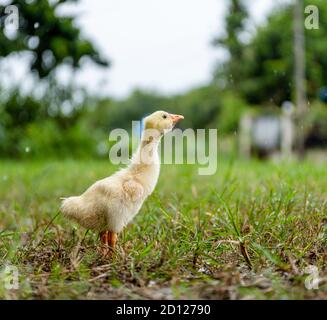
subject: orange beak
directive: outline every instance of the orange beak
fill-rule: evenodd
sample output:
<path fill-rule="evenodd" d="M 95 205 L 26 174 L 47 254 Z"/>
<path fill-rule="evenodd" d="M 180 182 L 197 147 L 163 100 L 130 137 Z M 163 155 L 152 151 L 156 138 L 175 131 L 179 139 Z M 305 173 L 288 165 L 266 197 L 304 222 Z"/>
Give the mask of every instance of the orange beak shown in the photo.
<path fill-rule="evenodd" d="M 170 118 L 171 118 L 174 124 L 175 124 L 181 120 L 184 119 L 184 116 L 175 114 L 170 114 Z"/>

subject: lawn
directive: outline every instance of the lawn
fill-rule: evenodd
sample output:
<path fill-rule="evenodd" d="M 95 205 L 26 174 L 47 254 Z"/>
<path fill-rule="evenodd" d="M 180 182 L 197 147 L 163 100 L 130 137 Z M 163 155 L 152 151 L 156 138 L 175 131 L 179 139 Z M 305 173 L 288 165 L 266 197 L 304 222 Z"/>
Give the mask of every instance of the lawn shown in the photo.
<path fill-rule="evenodd" d="M 326 200 L 327 172 L 325 164 L 301 163 L 280 163 L 232 160 L 224 159 L 219 164 L 216 176 L 197 176 L 197 167 L 189 165 L 167 165 L 162 167 L 159 183 L 154 193 L 146 202 L 136 219 L 120 234 L 117 250 L 111 258 L 103 259 L 98 250 L 99 239 L 97 234 L 78 227 L 57 213 L 60 203 L 59 197 L 82 193 L 92 182 L 117 170 L 106 161 L 0 161 L 0 273 L 7 264 L 18 267 L 19 277 L 19 289 L 10 291 L 4 287 L 5 279 L 0 279 L 0 298 L 11 299 L 122 299 L 126 298 L 139 299 L 199 298 L 212 299 L 293 299 L 314 298 L 327 299 L 327 204 Z M 321 280 L 318 289 L 306 289 L 305 282 L 310 282 L 305 270 L 308 265 L 316 266 Z"/>

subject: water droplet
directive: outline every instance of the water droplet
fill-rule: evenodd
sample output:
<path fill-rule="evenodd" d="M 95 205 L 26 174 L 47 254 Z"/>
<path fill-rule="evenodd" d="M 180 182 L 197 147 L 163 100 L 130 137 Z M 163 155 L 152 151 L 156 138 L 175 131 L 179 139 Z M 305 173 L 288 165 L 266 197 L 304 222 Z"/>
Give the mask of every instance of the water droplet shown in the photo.
<path fill-rule="evenodd" d="M 30 152 L 30 147 L 26 146 L 28 147 L 25 147 L 25 152 L 28 153 Z"/>
<path fill-rule="evenodd" d="M 34 25 L 34 29 L 40 28 L 38 27 L 40 26 L 39 22 L 35 22 Z"/>

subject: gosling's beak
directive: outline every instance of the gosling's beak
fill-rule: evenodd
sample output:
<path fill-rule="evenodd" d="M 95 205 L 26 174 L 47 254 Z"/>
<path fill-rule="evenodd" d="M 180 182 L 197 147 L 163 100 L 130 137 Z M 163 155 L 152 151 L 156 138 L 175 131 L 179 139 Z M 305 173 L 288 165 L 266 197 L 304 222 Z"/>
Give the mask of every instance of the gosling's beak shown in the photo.
<path fill-rule="evenodd" d="M 174 124 L 175 124 L 181 120 L 184 119 L 184 116 L 175 114 L 170 114 L 170 118 L 171 118 Z"/>

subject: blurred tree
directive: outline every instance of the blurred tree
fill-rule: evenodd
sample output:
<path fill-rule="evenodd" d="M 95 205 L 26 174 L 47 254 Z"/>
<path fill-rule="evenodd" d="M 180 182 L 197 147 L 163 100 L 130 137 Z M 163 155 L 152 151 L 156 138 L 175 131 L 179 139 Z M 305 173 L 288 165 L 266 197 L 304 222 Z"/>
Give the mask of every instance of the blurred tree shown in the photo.
<path fill-rule="evenodd" d="M 217 127 L 220 133 L 227 134 L 233 133 L 237 132 L 242 114 L 247 110 L 249 110 L 249 106 L 233 92 L 224 92 L 221 98 L 221 104 L 222 104 L 220 113 L 218 114 L 217 121 Z"/>
<path fill-rule="evenodd" d="M 221 106 L 221 92 L 212 86 L 205 86 L 196 88 L 189 91 L 182 95 L 170 98 L 167 110 L 173 113 L 178 113 L 182 114 L 186 118 L 179 124 L 183 128 L 192 128 L 197 129 L 209 127 L 216 127 L 217 124 L 216 119 L 220 112 Z"/>
<path fill-rule="evenodd" d="M 19 154 L 19 141 L 24 134 L 24 129 L 28 124 L 38 120 L 42 115 L 42 106 L 40 102 L 30 97 L 22 97 L 18 91 L 14 91 L 10 96 L 7 101 L 0 104 L 0 155 L 5 154 L 11 156 Z"/>
<path fill-rule="evenodd" d="M 36 72 L 40 78 L 46 77 L 60 65 L 64 63 L 78 69 L 83 58 L 89 58 L 94 62 L 100 65 L 107 66 L 109 62 L 102 58 L 91 42 L 83 38 L 80 31 L 74 23 L 74 17 L 70 16 L 63 16 L 58 13 L 59 8 L 68 2 L 78 2 L 78 0 L 39 0 L 35 1 L 19 0 L 9 1 L 5 5 L 0 4 L 0 13 L 4 12 L 5 7 L 11 4 L 17 5 L 19 12 L 19 30 L 8 33 L 4 27 L 0 31 L 0 57 L 6 57 L 15 52 L 32 52 L 33 58 L 30 67 L 32 71 Z M 7 17 L 2 14 L 2 21 Z"/>
<path fill-rule="evenodd" d="M 249 103 L 256 104 L 275 104 L 280 105 L 283 101 L 291 99 L 293 87 L 293 63 L 294 59 L 293 52 L 293 11 L 291 7 L 287 6 L 278 9 L 269 16 L 266 24 L 257 28 L 256 33 L 249 43 L 244 46 L 244 56 L 242 60 L 238 62 L 239 68 L 242 69 L 242 77 L 239 81 L 239 89 L 241 94 L 246 98 Z"/>
<path fill-rule="evenodd" d="M 108 99 L 96 100 L 94 108 L 90 109 L 86 115 L 92 127 L 92 130 L 101 128 L 107 132 L 111 129 L 116 128 L 120 128 L 131 129 L 131 121 L 136 120 L 140 120 L 148 114 L 158 110 L 165 110 L 172 113 L 179 113 L 185 116 L 185 120 L 180 123 L 181 128 L 203 128 L 211 125 L 216 126 L 216 116 L 219 114 L 221 105 L 221 93 L 212 86 L 206 86 L 193 89 L 183 94 L 175 96 L 164 96 L 155 92 L 138 90 L 133 91 L 128 97 L 122 100 Z"/>
<path fill-rule="evenodd" d="M 53 153 L 61 154 L 66 153 L 73 153 L 80 154 L 83 147 L 92 140 L 79 121 L 86 108 L 87 96 L 84 91 L 72 85 L 63 85 L 57 82 L 54 72 L 60 65 L 67 65 L 75 69 L 79 68 L 86 57 L 100 66 L 108 66 L 108 62 L 101 56 L 92 43 L 83 37 L 80 30 L 75 24 L 75 17 L 61 14 L 64 5 L 79 0 L 9 0 L 0 4 L 0 58 L 4 59 L 9 56 L 16 53 L 29 53 L 32 57 L 29 67 L 32 73 L 37 75 L 41 79 L 46 79 L 42 83 L 42 98 L 36 98 L 33 94 L 23 95 L 19 89 L 13 88 L 0 96 L 0 155 L 18 156 L 24 154 L 25 146 L 35 154 L 49 151 L 52 147 Z M 15 5 L 19 12 L 19 30 L 11 30 L 5 26 L 5 22 L 8 17 L 8 11 L 4 10 L 10 5 Z"/>
<path fill-rule="evenodd" d="M 241 36 L 244 31 L 247 18 L 248 18 L 248 13 L 246 8 L 242 0 L 230 0 L 229 4 L 228 13 L 226 17 L 225 23 L 226 33 L 222 36 L 218 37 L 213 40 L 213 45 L 217 47 L 222 47 L 227 50 L 229 57 L 228 62 L 218 66 L 215 73 L 215 78 L 219 80 L 224 80 L 224 83 L 229 83 L 229 86 L 238 88 L 237 86 L 241 77 L 239 65 L 240 61 L 243 59 L 244 49 L 244 45 L 241 39 Z"/>
<path fill-rule="evenodd" d="M 293 41 L 293 4 L 288 4 L 276 8 L 269 16 L 266 23 L 258 27 L 255 33 L 248 43 L 244 44 L 240 43 L 243 51 L 242 58 L 231 55 L 225 66 L 222 73 L 216 73 L 216 82 L 220 77 L 228 78 L 230 74 L 229 70 L 233 69 L 238 76 L 233 77 L 233 82 L 228 82 L 227 87 L 232 89 L 237 88 L 239 94 L 245 98 L 250 104 L 273 104 L 280 105 L 283 101 L 292 99 L 294 92 L 294 85 L 293 72 L 294 64 Z M 306 30 L 306 68 L 307 90 L 308 97 L 312 99 L 317 97 L 319 93 L 319 89 L 327 84 L 327 55 L 325 54 L 327 50 L 327 42 L 323 40 L 327 37 L 327 2 L 324 0 L 306 0 L 305 5 L 314 5 L 318 7 L 319 11 L 319 29 Z M 221 67 L 217 70 L 222 70 Z"/>
<path fill-rule="evenodd" d="M 166 106 L 167 99 L 155 92 L 144 91 L 136 89 L 127 97 L 121 100 L 105 98 L 105 99 L 96 100 L 94 108 L 88 111 L 89 120 L 93 127 L 94 128 L 101 128 L 108 132 L 108 130 L 115 128 L 120 128 L 131 129 L 131 121 L 136 120 L 141 120 L 146 115 Z"/>
<path fill-rule="evenodd" d="M 57 86 L 50 90 L 51 94 L 45 96 L 41 99 L 36 99 L 35 97 L 22 95 L 18 89 L 11 92 L 7 99 L 0 99 L 0 156 L 18 157 L 26 154 L 26 152 L 32 155 L 44 156 L 51 155 L 76 155 L 85 154 L 93 148 L 85 149 L 85 146 L 90 147 L 95 137 L 90 135 L 87 127 L 81 121 L 82 115 L 86 113 L 86 109 L 85 105 L 87 100 L 79 102 L 73 97 L 78 91 L 74 90 L 70 91 L 66 88 Z M 56 100 L 60 95 L 60 102 Z"/>

